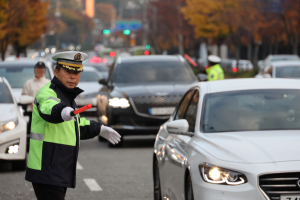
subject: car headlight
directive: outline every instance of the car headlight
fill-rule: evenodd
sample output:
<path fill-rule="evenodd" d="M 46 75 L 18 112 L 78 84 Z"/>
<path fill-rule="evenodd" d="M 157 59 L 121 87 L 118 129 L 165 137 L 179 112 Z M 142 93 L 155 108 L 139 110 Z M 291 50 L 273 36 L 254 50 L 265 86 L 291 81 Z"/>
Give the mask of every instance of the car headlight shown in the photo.
<path fill-rule="evenodd" d="M 118 107 L 123 108 L 128 108 L 130 105 L 129 101 L 127 99 L 123 98 L 111 98 L 113 99 L 109 99 L 109 106 L 112 106 L 114 108 L 120 108 Z"/>
<path fill-rule="evenodd" d="M 8 122 L 0 123 L 0 133 L 10 130 L 12 130 L 16 127 L 18 123 L 18 119 L 16 118 L 17 119 L 6 121 Z"/>
<path fill-rule="evenodd" d="M 208 163 L 202 163 L 204 164 L 199 165 L 200 174 L 205 182 L 216 184 L 231 185 L 240 185 L 248 182 L 246 177 L 244 174 L 230 170 L 218 167 Z"/>

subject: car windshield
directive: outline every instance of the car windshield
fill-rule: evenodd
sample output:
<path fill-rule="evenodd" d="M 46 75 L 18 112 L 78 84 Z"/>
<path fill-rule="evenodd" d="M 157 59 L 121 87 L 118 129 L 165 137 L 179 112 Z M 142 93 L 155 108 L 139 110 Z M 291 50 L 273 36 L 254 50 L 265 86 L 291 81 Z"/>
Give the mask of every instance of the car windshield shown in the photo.
<path fill-rule="evenodd" d="M 2 83 L 0 83 L 0 94 L 1 98 L 0 99 L 0 103 L 13 103 L 13 99 L 11 94 L 6 84 Z"/>
<path fill-rule="evenodd" d="M 84 71 L 82 72 L 81 73 L 80 82 L 98 82 L 100 78 L 98 76 L 94 71 Z"/>
<path fill-rule="evenodd" d="M 34 66 L 32 67 L 24 67 L 18 66 L 14 67 L 8 66 L 10 67 L 0 67 L 0 76 L 5 77 L 8 81 L 10 84 L 12 88 L 23 88 L 24 85 L 26 81 L 34 77 Z M 46 73 L 44 76 L 49 79 L 51 79 L 50 74 L 48 68 L 46 68 Z"/>
<path fill-rule="evenodd" d="M 296 61 L 300 60 L 300 58 L 296 56 L 291 56 L 289 57 L 280 57 L 271 59 L 271 62 L 286 61 Z"/>
<path fill-rule="evenodd" d="M 168 61 L 157 61 L 155 62 L 140 62 L 124 63 L 119 66 L 116 73 L 115 78 L 115 83 L 125 84 L 138 83 L 156 83 L 161 82 L 190 83 L 194 81 L 194 80 L 191 74 L 188 70 L 186 66 L 182 62 Z"/>
<path fill-rule="evenodd" d="M 94 64 L 96 65 L 89 65 L 93 67 L 100 72 L 108 72 L 109 70 L 109 68 L 103 65 L 98 65 Z"/>
<path fill-rule="evenodd" d="M 276 77 L 279 78 L 300 78 L 300 66 L 291 66 L 289 67 L 277 67 L 276 70 Z"/>
<path fill-rule="evenodd" d="M 227 92 L 208 94 L 205 96 L 204 111 L 201 123 L 202 130 L 206 133 L 219 132 L 249 131 L 270 130 L 300 130 L 300 90 L 290 90 L 286 89 L 282 90 L 276 89 L 271 90 L 251 90 L 243 91 Z"/>

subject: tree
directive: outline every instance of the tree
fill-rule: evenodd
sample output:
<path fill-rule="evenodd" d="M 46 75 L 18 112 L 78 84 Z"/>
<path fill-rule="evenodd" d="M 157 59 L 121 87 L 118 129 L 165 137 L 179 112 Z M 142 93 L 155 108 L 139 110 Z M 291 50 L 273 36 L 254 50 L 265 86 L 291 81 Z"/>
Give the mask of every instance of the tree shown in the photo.
<path fill-rule="evenodd" d="M 11 20 L 14 27 L 10 34 L 10 39 L 16 52 L 16 56 L 19 57 L 22 52 L 26 53 L 26 49 L 29 45 L 34 43 L 39 40 L 42 34 L 45 33 L 47 26 L 47 17 L 46 19 L 48 3 L 47 2 L 43 3 L 39 0 L 24 0 L 20 1 L 16 0 L 10 0 L 10 8 L 8 16 Z"/>
<path fill-rule="evenodd" d="M 285 29 L 289 43 L 293 46 L 293 52 L 294 54 L 298 54 L 298 48 L 300 37 L 300 0 L 286 0 L 284 6 L 284 10 L 281 14 L 282 19 L 283 23 L 284 21 Z"/>
<path fill-rule="evenodd" d="M 5 56 L 5 52 L 7 48 L 8 44 L 6 37 L 7 37 L 7 25 L 6 23 L 7 19 L 7 15 L 6 11 L 8 7 L 8 0 L 0 0 L 0 47 L 1 59 L 4 60 Z"/>
<path fill-rule="evenodd" d="M 152 36 L 150 37 L 157 49 L 167 50 L 177 46 L 177 47 L 182 44 L 183 48 L 186 50 L 194 49 L 195 38 L 193 32 L 193 27 L 185 21 L 180 7 L 185 6 L 185 0 L 165 0 L 163 1 L 154 1 L 150 3 L 148 14 L 148 20 L 152 19 L 152 23 L 150 23 L 150 29 L 149 34 Z M 181 48 L 178 48 L 179 53 Z"/>
<path fill-rule="evenodd" d="M 37 41 L 46 30 L 47 22 L 46 16 L 48 3 L 47 2 L 43 3 L 39 0 L 24 0 L 20 1 L 16 0 L 2 1 L 3 2 L 8 2 L 5 7 L 1 7 L 0 13 L 6 15 L 5 20 L 2 20 L 1 26 L 2 28 L 0 38 L 2 57 L 3 61 L 5 53 L 8 44 L 12 44 L 15 50 L 17 56 L 19 56 L 21 52 L 26 52 L 26 48 L 31 44 Z"/>

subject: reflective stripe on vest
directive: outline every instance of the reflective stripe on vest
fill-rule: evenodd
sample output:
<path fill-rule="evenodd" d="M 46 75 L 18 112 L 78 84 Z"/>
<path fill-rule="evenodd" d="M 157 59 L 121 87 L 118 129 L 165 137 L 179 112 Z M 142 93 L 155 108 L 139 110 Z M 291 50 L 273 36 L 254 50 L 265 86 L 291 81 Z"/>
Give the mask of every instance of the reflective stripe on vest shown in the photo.
<path fill-rule="evenodd" d="M 30 135 L 30 139 L 32 139 L 42 141 L 44 140 L 44 134 L 42 134 L 31 132 Z"/>

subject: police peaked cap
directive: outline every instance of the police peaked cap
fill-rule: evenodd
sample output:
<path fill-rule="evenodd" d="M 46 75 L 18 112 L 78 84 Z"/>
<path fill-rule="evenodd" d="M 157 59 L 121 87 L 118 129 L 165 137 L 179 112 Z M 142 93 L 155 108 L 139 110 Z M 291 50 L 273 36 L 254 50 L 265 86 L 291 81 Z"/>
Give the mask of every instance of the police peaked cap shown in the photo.
<path fill-rule="evenodd" d="M 63 52 L 55 54 L 52 58 L 55 61 L 57 61 L 57 64 L 61 65 L 62 67 L 71 71 L 82 72 L 83 70 L 83 68 L 82 61 L 86 60 L 88 57 L 88 55 L 82 52 L 76 51 L 65 51 L 67 52 Z"/>

